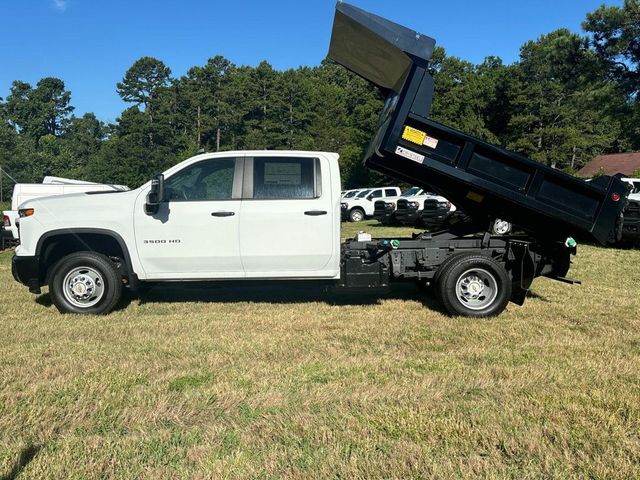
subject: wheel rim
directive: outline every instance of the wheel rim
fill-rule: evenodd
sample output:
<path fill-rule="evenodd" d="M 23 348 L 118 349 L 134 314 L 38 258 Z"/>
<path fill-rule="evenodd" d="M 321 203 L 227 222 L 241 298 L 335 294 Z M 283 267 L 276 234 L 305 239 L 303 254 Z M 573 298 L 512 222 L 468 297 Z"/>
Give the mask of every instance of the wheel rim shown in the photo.
<path fill-rule="evenodd" d="M 67 301 L 73 305 L 80 308 L 89 308 L 96 305 L 102 298 L 105 291 L 104 280 L 100 272 L 91 267 L 82 266 L 73 269 L 66 275 L 63 281 L 63 292 Z"/>
<path fill-rule="evenodd" d="M 495 233 L 499 235 L 503 235 L 507 233 L 509 230 L 510 225 L 509 222 L 502 220 L 497 220 L 494 225 L 494 229 Z"/>
<path fill-rule="evenodd" d="M 355 210 L 351 213 L 351 217 L 353 221 L 360 221 L 363 219 L 363 215 L 361 211 L 357 210 Z"/>
<path fill-rule="evenodd" d="M 495 302 L 498 292 L 498 286 L 493 274 L 484 269 L 475 269 L 466 270 L 458 279 L 456 283 L 456 295 L 461 304 L 472 310 L 482 310 L 487 308 Z"/>

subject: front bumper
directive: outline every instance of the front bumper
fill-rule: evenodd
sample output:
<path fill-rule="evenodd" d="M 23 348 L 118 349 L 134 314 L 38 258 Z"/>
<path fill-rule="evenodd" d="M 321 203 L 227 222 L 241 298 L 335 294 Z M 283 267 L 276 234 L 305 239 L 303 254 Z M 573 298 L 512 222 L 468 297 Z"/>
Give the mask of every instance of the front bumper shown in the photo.
<path fill-rule="evenodd" d="M 438 207 L 436 208 L 425 208 L 422 213 L 422 220 L 427 226 L 432 227 L 436 227 L 441 225 L 450 217 L 450 212 L 448 207 Z"/>
<path fill-rule="evenodd" d="M 395 211 L 395 216 L 398 222 L 405 225 L 412 225 L 418 223 L 421 219 L 421 212 L 414 208 L 410 207 L 406 209 L 399 209 Z"/>
<path fill-rule="evenodd" d="M 3 226 L 1 229 L 0 227 L 0 240 L 9 241 L 13 241 L 14 239 L 13 234 L 10 230 L 6 230 Z"/>
<path fill-rule="evenodd" d="M 345 206 L 341 206 L 341 220 L 344 221 L 348 220 L 348 208 Z"/>
<path fill-rule="evenodd" d="M 630 241 L 640 241 L 640 219 L 633 222 L 625 220 L 622 229 L 622 239 Z"/>
<path fill-rule="evenodd" d="M 384 224 L 387 223 L 391 223 L 395 218 L 395 214 L 396 210 L 395 207 L 386 207 L 383 209 L 375 209 L 373 215 L 375 219 Z"/>
<path fill-rule="evenodd" d="M 28 287 L 31 293 L 41 294 L 40 287 L 40 267 L 39 256 L 22 256 L 14 255 L 12 259 L 12 275 L 16 281 Z"/>

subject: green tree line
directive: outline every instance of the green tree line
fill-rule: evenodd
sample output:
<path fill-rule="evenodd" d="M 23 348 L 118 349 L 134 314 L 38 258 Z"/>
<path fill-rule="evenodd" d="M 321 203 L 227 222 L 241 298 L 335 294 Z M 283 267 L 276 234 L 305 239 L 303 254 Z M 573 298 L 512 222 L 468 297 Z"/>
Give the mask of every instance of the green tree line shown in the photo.
<path fill-rule="evenodd" d="M 0 165 L 19 181 L 40 181 L 46 174 L 138 186 L 160 171 L 201 151 L 220 151 L 240 149 L 289 149 L 337 151 L 340 155 L 345 188 L 386 180 L 362 166 L 362 156 L 373 134 L 383 100 L 375 88 L 328 60 L 317 66 L 278 71 L 265 61 L 254 67 L 236 65 L 222 56 L 212 56 L 205 65 L 192 67 L 185 75 L 177 78 L 161 60 L 143 56 L 130 67 L 115 89 L 128 106 L 114 123 L 103 123 L 91 112 L 75 117 L 71 93 L 60 78 L 42 78 L 35 86 L 16 79 L 6 97 L 0 100 Z M 436 84 L 432 118 L 552 166 L 573 173 L 598 154 L 640 149 L 640 0 L 625 0 L 624 6 L 603 6 L 588 14 L 583 24 L 584 35 L 560 29 L 523 44 L 518 62 L 506 66 L 498 57 L 488 57 L 479 65 L 446 54 L 444 48 L 437 48 L 431 65 Z"/>

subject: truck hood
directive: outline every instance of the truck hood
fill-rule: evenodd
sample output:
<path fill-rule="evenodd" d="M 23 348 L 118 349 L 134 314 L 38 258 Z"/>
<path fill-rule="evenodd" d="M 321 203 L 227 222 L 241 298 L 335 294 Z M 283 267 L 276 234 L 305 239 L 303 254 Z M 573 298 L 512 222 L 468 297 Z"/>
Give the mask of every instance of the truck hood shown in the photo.
<path fill-rule="evenodd" d="M 34 216 L 42 223 L 62 218 L 71 225 L 77 223 L 90 222 L 98 215 L 102 218 L 108 217 L 121 218 L 127 211 L 131 210 L 140 189 L 129 191 L 108 191 L 68 194 L 45 197 L 24 201 L 18 209 L 33 208 L 35 212 Z"/>

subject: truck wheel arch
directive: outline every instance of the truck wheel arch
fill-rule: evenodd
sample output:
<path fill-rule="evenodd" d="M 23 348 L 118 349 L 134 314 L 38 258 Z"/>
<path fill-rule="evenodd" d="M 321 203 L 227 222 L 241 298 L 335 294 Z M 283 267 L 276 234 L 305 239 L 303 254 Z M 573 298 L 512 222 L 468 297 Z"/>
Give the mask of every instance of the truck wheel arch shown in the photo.
<path fill-rule="evenodd" d="M 62 256 L 82 250 L 91 251 L 109 256 L 115 256 L 121 258 L 123 265 L 123 273 L 127 276 L 132 284 L 136 279 L 130 254 L 125 241 L 119 234 L 111 230 L 92 228 L 76 228 L 74 229 L 61 229 L 49 231 L 42 235 L 38 241 L 36 248 L 36 255 L 40 258 L 41 272 L 41 281 L 47 282 L 48 274 L 47 270 Z"/>

